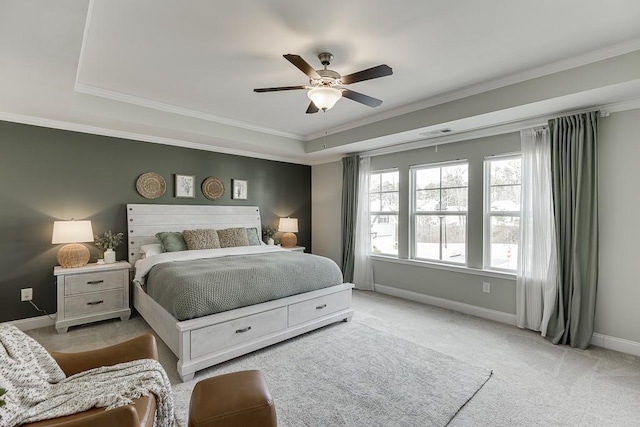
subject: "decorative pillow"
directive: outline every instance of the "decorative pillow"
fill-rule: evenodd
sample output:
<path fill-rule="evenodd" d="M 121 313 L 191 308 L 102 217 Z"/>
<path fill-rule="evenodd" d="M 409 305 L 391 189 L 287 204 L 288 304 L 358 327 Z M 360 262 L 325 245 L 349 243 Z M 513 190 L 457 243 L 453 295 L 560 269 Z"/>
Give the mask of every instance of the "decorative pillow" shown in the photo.
<path fill-rule="evenodd" d="M 261 245 L 261 241 L 259 237 L 258 231 L 259 230 L 255 227 L 251 228 L 246 228 L 247 237 L 248 243 L 250 246 L 257 245 Z"/>
<path fill-rule="evenodd" d="M 145 258 L 156 255 L 162 253 L 162 247 L 160 243 L 156 243 L 158 244 L 150 244 L 141 246 L 140 250 L 140 254 L 141 252 L 143 258 Z"/>
<path fill-rule="evenodd" d="M 217 249 L 221 248 L 217 232 L 213 229 L 197 229 L 195 230 L 183 230 L 183 236 L 189 250 L 212 249 Z"/>
<path fill-rule="evenodd" d="M 217 230 L 218 235 L 221 248 L 230 247 L 244 246 L 248 246 L 249 244 L 247 236 L 247 228 L 229 228 L 227 229 Z"/>
<path fill-rule="evenodd" d="M 187 250 L 187 246 L 182 234 L 183 233 L 177 232 L 160 232 L 155 235 L 161 243 L 163 252 L 169 252 L 182 251 Z"/>

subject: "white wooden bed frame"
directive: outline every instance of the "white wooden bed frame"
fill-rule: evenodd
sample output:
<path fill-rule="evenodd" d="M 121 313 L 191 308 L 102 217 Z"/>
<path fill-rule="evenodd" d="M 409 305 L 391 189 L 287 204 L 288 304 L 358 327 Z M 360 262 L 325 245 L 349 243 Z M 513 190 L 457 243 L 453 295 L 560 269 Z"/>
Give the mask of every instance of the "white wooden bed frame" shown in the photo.
<path fill-rule="evenodd" d="M 301 294 L 186 321 L 179 321 L 151 298 L 139 285 L 134 283 L 132 293 L 135 308 L 174 353 L 178 357 L 177 370 L 183 381 L 190 381 L 197 371 L 302 334 L 338 321 L 349 321 L 353 315 L 351 304 L 352 283 L 347 283 Z M 219 229 L 233 227 L 257 227 L 261 237 L 261 224 L 259 208 L 254 206 L 217 206 L 128 204 L 127 208 L 128 240 L 128 258 L 132 266 L 141 257 L 139 250 L 142 245 L 158 242 L 154 235 L 161 231 L 182 231 L 186 229 L 208 228 Z"/>

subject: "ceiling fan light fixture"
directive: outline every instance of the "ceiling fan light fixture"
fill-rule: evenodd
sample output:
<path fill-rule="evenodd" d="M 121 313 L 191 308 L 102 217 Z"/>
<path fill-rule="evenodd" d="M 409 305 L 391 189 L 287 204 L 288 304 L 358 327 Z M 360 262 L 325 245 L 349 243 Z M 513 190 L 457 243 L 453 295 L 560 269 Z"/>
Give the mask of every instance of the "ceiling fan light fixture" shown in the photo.
<path fill-rule="evenodd" d="M 338 89 L 332 87 L 326 86 L 319 86 L 312 89 L 307 93 L 308 97 L 315 105 L 318 108 L 325 111 L 331 109 L 342 96 L 342 91 Z"/>

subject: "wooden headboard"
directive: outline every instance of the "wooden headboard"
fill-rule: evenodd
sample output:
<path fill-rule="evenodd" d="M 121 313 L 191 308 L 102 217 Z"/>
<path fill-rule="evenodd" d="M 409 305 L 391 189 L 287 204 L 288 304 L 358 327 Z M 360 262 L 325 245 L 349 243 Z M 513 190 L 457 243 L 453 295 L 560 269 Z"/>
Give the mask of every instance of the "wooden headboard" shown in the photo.
<path fill-rule="evenodd" d="M 169 205 L 147 204 L 127 204 L 128 243 L 128 260 L 133 265 L 142 256 L 139 252 L 142 245 L 153 243 L 159 243 L 154 234 L 164 231 L 174 231 L 181 232 L 187 229 L 221 229 L 233 227 L 258 227 L 258 236 L 262 236 L 260 212 L 258 206 L 223 206 L 201 205 Z"/>

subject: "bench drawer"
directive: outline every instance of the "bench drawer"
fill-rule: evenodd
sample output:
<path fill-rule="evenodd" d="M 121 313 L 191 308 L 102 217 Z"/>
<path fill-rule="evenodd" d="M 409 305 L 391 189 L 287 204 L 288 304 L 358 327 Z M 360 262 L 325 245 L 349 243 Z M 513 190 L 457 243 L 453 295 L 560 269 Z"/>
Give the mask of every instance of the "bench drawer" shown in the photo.
<path fill-rule="evenodd" d="M 303 323 L 313 319 L 322 317 L 329 314 L 345 309 L 349 307 L 349 290 L 336 293 L 289 305 L 288 321 L 288 325 L 291 326 Z"/>
<path fill-rule="evenodd" d="M 276 309 L 248 316 L 199 329 L 191 332 L 191 357 L 194 358 L 229 347 L 245 343 L 277 331 L 286 329 L 287 312 L 286 307 L 281 307 Z"/>

